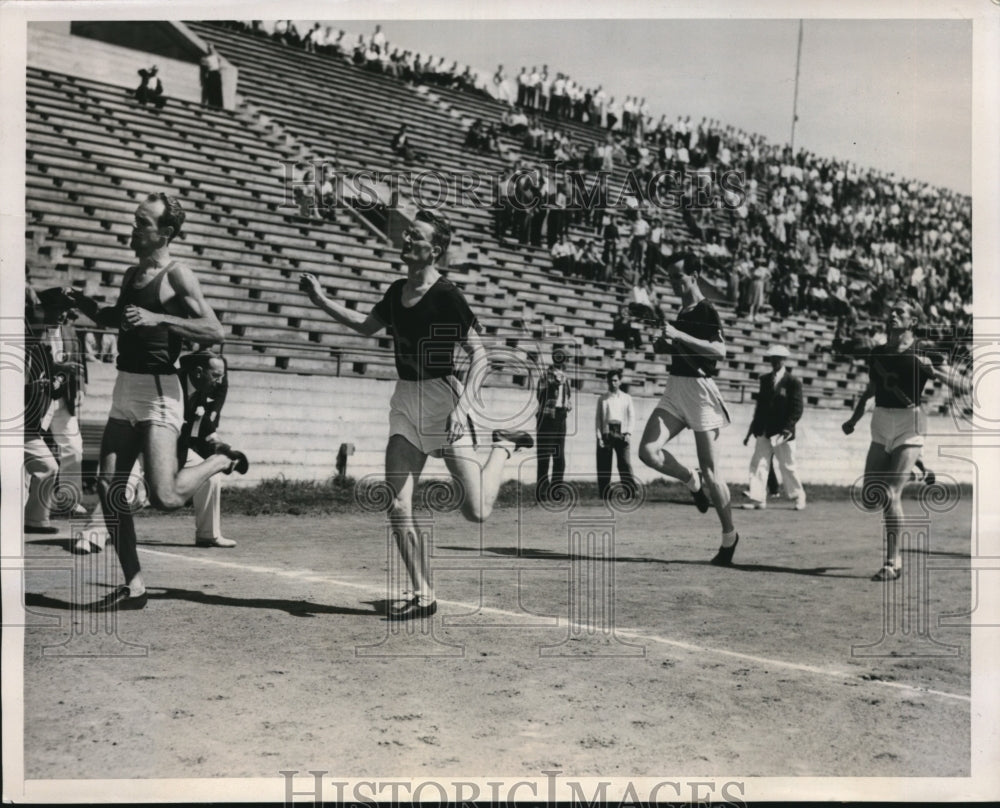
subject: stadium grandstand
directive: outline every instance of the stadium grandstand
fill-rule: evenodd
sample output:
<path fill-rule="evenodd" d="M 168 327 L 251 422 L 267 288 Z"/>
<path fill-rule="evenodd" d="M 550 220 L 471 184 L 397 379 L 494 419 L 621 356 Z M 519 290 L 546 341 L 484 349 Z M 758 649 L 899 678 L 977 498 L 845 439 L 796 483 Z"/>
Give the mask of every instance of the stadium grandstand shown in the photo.
<path fill-rule="evenodd" d="M 493 364 L 486 391 L 493 404 L 508 412 L 530 394 L 553 345 L 571 346 L 571 380 L 579 395 L 596 400 L 609 368 L 622 367 L 639 406 L 648 409 L 663 386 L 665 365 L 645 324 L 640 347 L 625 347 L 615 322 L 642 276 L 665 307 L 679 304 L 650 261 L 629 263 L 637 216 L 659 220 L 662 243 L 704 255 L 713 271 L 704 291 L 718 305 L 730 350 L 717 379 L 739 422 L 748 420 L 759 375 L 768 369 L 761 346 L 785 343 L 804 386 L 806 411 L 800 443 L 827 451 L 829 461 L 803 469 L 807 482 L 842 482 L 843 468 L 859 465 L 838 455 L 837 429 L 866 385 L 863 362 L 848 349 L 856 335 L 878 327 L 886 299 L 901 290 L 924 304 L 928 333 L 946 354 L 959 351 L 971 327 L 971 200 L 958 194 L 798 151 L 715 121 L 681 128 L 656 111 L 611 129 L 593 94 L 567 114 L 529 105 L 527 127 L 512 122 L 511 90 L 466 73 L 424 70 L 404 53 L 372 62 L 349 46 L 304 42 L 273 34 L 273 23 L 66 23 L 31 25 L 27 65 L 26 240 L 29 275 L 36 286 L 71 286 L 113 301 L 132 257 L 128 244 L 132 211 L 149 189 L 161 189 L 180 198 L 189 218 L 174 255 L 192 267 L 226 330 L 225 352 L 234 378 L 228 422 L 238 421 L 256 459 L 246 483 L 281 474 L 302 479 L 330 477 L 340 443 L 356 443 L 355 472 L 378 471 L 384 430 L 380 409 L 366 402 L 388 397 L 394 372 L 391 340 L 361 338 L 322 315 L 297 288 L 300 272 L 314 273 L 350 307 L 366 312 L 404 269 L 397 256 L 399 235 L 422 200 L 411 185 L 387 183 L 384 178 L 419 172 L 495 178 L 497 188 L 553 158 L 570 163 L 586 190 L 606 168 L 609 189 L 641 189 L 603 210 L 567 213 L 561 236 L 577 246 L 600 245 L 603 221 L 618 219 L 617 261 L 605 261 L 589 275 L 557 270 L 538 222 L 508 236 L 496 223 L 503 201 L 477 205 L 467 198 L 445 200 L 456 234 L 447 262 L 447 276 L 462 288 L 483 325 Z M 717 188 L 700 211 L 655 205 L 649 178 L 678 168 L 690 194 L 694 177 L 722 170 L 742 172 L 748 183 L 733 201 Z M 99 346 L 91 358 L 90 389 L 83 421 L 88 459 L 94 459 L 114 374 Z M 587 475 L 593 465 L 587 406 L 567 449 L 571 474 Z M 221 103 L 204 104 L 198 68 L 210 44 L 221 58 Z M 134 98 L 138 72 L 156 63 L 165 89 L 163 106 L 141 104 Z M 963 410 L 946 389 L 928 395 L 928 408 L 944 425 Z M 321 171 L 336 177 L 370 174 L 370 186 L 339 186 L 323 194 Z M 538 189 L 534 216 L 553 218 L 553 190 Z M 758 280 L 767 317 L 746 316 Z M 393 149 L 393 135 L 405 123 L 412 150 Z M 484 148 L 469 148 L 472 128 L 492 133 Z M 323 423 L 322 435 L 305 432 L 303 421 Z M 732 479 L 742 476 L 744 459 L 735 458 Z"/>

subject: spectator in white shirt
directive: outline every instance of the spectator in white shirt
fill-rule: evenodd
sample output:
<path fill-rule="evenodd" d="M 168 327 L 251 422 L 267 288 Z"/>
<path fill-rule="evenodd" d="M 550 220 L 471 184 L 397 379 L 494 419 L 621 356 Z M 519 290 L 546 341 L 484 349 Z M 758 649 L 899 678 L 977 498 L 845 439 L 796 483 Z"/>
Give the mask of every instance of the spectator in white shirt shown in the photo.
<path fill-rule="evenodd" d="M 607 372 L 608 391 L 600 397 L 597 404 L 595 422 L 597 445 L 597 479 L 599 495 L 603 501 L 608 495 L 610 487 L 612 454 L 616 457 L 620 481 L 633 498 L 638 492 L 630 461 L 630 438 L 635 422 L 633 401 L 629 394 L 621 390 L 622 374 L 618 369 Z"/>

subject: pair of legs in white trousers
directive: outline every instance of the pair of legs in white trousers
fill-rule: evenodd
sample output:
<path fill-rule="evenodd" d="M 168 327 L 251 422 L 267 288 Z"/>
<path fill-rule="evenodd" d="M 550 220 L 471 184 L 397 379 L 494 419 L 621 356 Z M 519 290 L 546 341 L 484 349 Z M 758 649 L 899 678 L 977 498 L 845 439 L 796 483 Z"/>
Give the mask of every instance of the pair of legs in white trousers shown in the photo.
<path fill-rule="evenodd" d="M 50 428 L 54 441 L 59 449 L 59 477 L 60 499 L 62 503 L 68 504 L 66 511 L 73 515 L 80 515 L 84 512 L 83 503 L 82 479 L 83 441 L 77 416 L 73 414 L 62 400 L 55 400 Z"/>
<path fill-rule="evenodd" d="M 218 475 L 212 475 L 195 492 L 192 499 L 195 512 L 196 542 L 206 543 L 221 539 L 221 484 Z M 85 527 L 73 531 L 76 541 L 88 541 L 99 549 L 103 549 L 109 538 L 101 508 L 99 503 Z M 146 502 L 145 485 L 140 461 L 133 469 L 129 482 L 129 490 L 133 493 L 132 502 Z M 189 449 L 186 467 L 200 464 L 204 459 Z"/>
<path fill-rule="evenodd" d="M 794 440 L 778 442 L 775 446 L 766 436 L 758 436 L 756 440 L 754 451 L 750 464 L 750 480 L 749 497 L 756 504 L 765 505 L 767 497 L 767 484 L 771 462 L 773 457 L 786 496 L 795 501 L 798 506 L 804 507 L 806 502 L 805 493 L 797 474 L 795 462 Z"/>
<path fill-rule="evenodd" d="M 24 520 L 25 527 L 38 528 L 50 528 L 50 514 L 59 466 L 45 441 L 39 437 L 24 442 L 24 471 L 27 477 L 28 498 L 25 505 Z"/>

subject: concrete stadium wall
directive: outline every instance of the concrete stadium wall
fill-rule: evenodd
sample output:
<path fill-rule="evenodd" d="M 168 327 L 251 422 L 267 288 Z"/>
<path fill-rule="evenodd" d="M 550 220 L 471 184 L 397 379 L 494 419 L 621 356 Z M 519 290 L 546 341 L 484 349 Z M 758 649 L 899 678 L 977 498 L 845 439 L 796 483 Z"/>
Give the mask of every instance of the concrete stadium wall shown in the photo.
<path fill-rule="evenodd" d="M 341 443 L 354 443 L 357 452 L 349 460 L 348 473 L 355 477 L 382 473 L 392 383 L 380 380 L 237 371 L 231 375 L 231 386 L 219 433 L 253 461 L 248 476 L 228 479 L 226 485 L 247 485 L 281 475 L 289 479 L 325 479 L 335 474 L 336 454 Z M 861 473 L 869 441 L 867 417 L 852 436 L 844 436 L 839 427 L 849 413 L 845 410 L 808 409 L 798 427 L 797 454 L 802 480 L 815 484 L 849 484 Z M 924 456 L 929 466 L 962 482 L 973 481 L 972 464 L 946 454 L 968 454 L 969 438 L 947 417 L 932 417 Z M 596 462 L 593 420 L 597 396 L 584 394 L 576 401 L 567 439 L 567 477 L 575 479 L 594 479 Z M 741 446 L 754 408 L 748 403 L 730 405 L 734 423 L 719 436 L 721 468 L 728 482 L 745 485 L 752 446 Z M 533 429 L 534 400 L 531 391 L 488 387 L 483 392 L 483 410 L 498 421 L 480 423 L 481 437 L 488 441 L 489 432 L 504 420 Z M 109 409 L 114 375 L 114 366 L 91 362 L 91 382 L 84 413 L 85 422 L 103 422 Z M 697 464 L 692 434 L 685 430 L 672 444 L 679 459 L 693 466 Z M 528 453 L 520 463 L 508 463 L 508 478 L 534 481 L 535 456 Z M 655 405 L 656 399 L 635 399 L 638 434 Z M 634 469 L 642 480 L 651 480 L 658 476 L 639 462 L 633 445 Z M 442 460 L 430 459 L 425 474 L 439 476 L 446 473 Z"/>

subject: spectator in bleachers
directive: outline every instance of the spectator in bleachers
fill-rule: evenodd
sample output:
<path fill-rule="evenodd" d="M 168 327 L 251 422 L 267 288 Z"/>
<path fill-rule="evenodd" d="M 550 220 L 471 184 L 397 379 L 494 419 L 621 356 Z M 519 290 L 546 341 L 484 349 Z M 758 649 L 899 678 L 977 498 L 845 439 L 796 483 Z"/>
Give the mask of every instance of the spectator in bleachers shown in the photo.
<path fill-rule="evenodd" d="M 612 320 L 611 336 L 622 341 L 626 350 L 638 350 L 642 348 L 642 331 L 635 323 L 629 312 L 628 306 L 622 305 Z"/>
<path fill-rule="evenodd" d="M 221 59 L 210 42 L 207 46 L 207 51 L 200 62 L 201 101 L 203 105 L 221 109 L 223 105 L 223 99 L 221 69 Z"/>
<path fill-rule="evenodd" d="M 601 279 L 603 266 L 596 242 L 592 239 L 578 239 L 578 273 L 582 278 L 592 281 Z"/>
<path fill-rule="evenodd" d="M 508 129 L 510 134 L 516 137 L 523 136 L 528 130 L 529 120 L 522 107 L 517 107 L 510 115 L 508 122 Z"/>
<path fill-rule="evenodd" d="M 464 143 L 465 147 L 473 149 L 478 149 L 482 147 L 485 129 L 481 118 L 476 118 L 467 130 Z"/>
<path fill-rule="evenodd" d="M 315 22 L 310 30 L 306 32 L 302 39 L 302 46 L 306 52 L 316 52 L 320 46 L 324 43 L 324 35 L 321 26 L 319 22 Z"/>
<path fill-rule="evenodd" d="M 363 66 L 366 62 L 366 54 L 368 49 L 363 36 L 359 34 L 358 39 L 352 51 L 352 63 L 356 66 Z"/>
<path fill-rule="evenodd" d="M 156 108 L 161 109 L 165 106 L 166 100 L 164 96 L 164 86 L 158 74 L 158 65 L 153 65 L 148 69 L 140 69 L 138 73 L 140 77 L 140 84 L 134 92 L 134 96 L 141 105 L 152 103 Z"/>
<path fill-rule="evenodd" d="M 280 20 L 276 22 L 273 34 L 274 38 L 286 45 L 296 47 L 302 45 L 302 38 L 297 28 L 292 20 Z"/>
<path fill-rule="evenodd" d="M 529 74 L 526 67 L 522 66 L 520 73 L 516 76 L 517 92 L 517 106 L 522 107 L 526 105 L 528 93 Z"/>
<path fill-rule="evenodd" d="M 611 131 L 617 131 L 622 113 L 621 104 L 616 101 L 613 95 L 608 101 L 605 118 L 606 120 L 606 128 Z"/>
<path fill-rule="evenodd" d="M 384 51 L 386 47 L 386 38 L 384 33 L 382 32 L 381 25 L 376 24 L 375 29 L 371 36 L 370 45 L 376 49 L 380 53 Z"/>
<path fill-rule="evenodd" d="M 605 280 L 609 280 L 612 275 L 617 264 L 618 252 L 618 242 L 620 235 L 616 214 L 608 213 L 602 232 L 603 245 L 602 250 L 602 262 L 605 268 Z"/>
<path fill-rule="evenodd" d="M 756 324 L 757 311 L 765 304 L 767 286 L 771 275 L 771 269 L 768 263 L 762 259 L 757 261 L 752 272 L 750 290 L 747 306 L 748 315 L 751 323 Z"/>
<path fill-rule="evenodd" d="M 569 220 L 567 209 L 569 202 L 569 198 L 565 184 L 560 180 L 551 191 L 547 200 L 547 243 L 550 248 L 564 235 L 568 233 Z"/>
<path fill-rule="evenodd" d="M 567 277 L 572 274 L 575 268 L 575 251 L 572 243 L 564 234 L 550 249 L 554 269 L 563 275 Z"/>
<path fill-rule="evenodd" d="M 551 94 L 553 81 L 549 74 L 548 69 L 546 64 L 541 72 L 537 86 L 536 107 L 540 112 L 548 112 L 550 108 Z"/>
<path fill-rule="evenodd" d="M 403 122 L 391 140 L 391 147 L 394 153 L 401 157 L 405 163 L 413 162 L 419 157 L 419 152 L 413 148 L 410 142 L 407 124 Z"/>
<path fill-rule="evenodd" d="M 650 225 L 639 210 L 635 219 L 632 223 L 632 228 L 629 252 L 629 257 L 631 264 L 635 267 L 644 267 L 646 251 L 648 245 L 647 241 L 650 231 Z"/>

